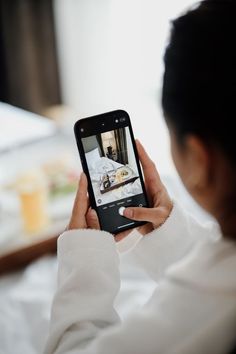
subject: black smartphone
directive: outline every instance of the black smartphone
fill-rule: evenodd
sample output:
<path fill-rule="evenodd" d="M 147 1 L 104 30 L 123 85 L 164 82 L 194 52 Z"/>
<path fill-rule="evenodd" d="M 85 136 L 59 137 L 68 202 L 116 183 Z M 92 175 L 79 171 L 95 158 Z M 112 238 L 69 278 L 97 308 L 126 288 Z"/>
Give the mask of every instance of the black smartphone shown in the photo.
<path fill-rule="evenodd" d="M 145 224 L 145 222 L 138 222 L 125 218 L 122 214 L 124 208 L 129 206 L 148 207 L 148 201 L 137 151 L 130 119 L 128 113 L 122 110 L 114 111 L 79 120 L 75 123 L 74 130 L 77 144 L 83 168 L 88 180 L 88 191 L 92 208 L 97 211 L 101 229 L 114 234 Z"/>

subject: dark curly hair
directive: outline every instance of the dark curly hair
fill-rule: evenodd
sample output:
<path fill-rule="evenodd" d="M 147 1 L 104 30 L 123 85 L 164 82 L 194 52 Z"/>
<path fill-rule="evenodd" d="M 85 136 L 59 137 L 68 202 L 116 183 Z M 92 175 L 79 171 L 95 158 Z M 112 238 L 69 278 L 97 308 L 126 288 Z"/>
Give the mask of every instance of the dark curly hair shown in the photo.
<path fill-rule="evenodd" d="M 217 145 L 232 162 L 236 164 L 236 136 L 235 132 L 236 114 L 236 0 L 206 0 L 199 3 L 196 7 L 172 22 L 172 29 L 170 39 L 164 57 L 165 69 L 163 85 L 162 100 L 163 109 L 167 122 L 175 128 L 179 140 L 183 141 L 185 136 L 192 133 L 200 137 L 208 143 Z"/>

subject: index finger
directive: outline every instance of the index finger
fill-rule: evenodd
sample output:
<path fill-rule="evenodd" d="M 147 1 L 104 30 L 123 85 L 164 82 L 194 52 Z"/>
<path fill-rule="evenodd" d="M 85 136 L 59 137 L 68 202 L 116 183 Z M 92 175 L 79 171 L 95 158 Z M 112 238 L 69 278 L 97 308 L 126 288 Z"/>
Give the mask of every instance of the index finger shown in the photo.
<path fill-rule="evenodd" d="M 81 176 L 80 177 L 78 188 L 75 199 L 72 214 L 72 216 L 74 216 L 78 218 L 82 217 L 86 214 L 88 207 L 87 185 L 87 180 L 86 175 L 82 172 Z"/>

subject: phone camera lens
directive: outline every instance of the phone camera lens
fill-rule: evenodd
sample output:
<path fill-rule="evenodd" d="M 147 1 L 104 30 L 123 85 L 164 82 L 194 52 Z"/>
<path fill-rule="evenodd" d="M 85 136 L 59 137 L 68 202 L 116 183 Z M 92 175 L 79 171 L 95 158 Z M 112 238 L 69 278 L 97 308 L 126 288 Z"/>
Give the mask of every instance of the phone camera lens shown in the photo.
<path fill-rule="evenodd" d="M 123 122 L 127 120 L 125 119 L 127 118 L 123 117 L 121 119 L 120 117 L 120 122 Z"/>
<path fill-rule="evenodd" d="M 114 121 L 117 123 L 120 121 L 117 119 Z"/>
<path fill-rule="evenodd" d="M 84 128 L 81 128 L 80 131 L 83 132 L 84 132 Z"/>

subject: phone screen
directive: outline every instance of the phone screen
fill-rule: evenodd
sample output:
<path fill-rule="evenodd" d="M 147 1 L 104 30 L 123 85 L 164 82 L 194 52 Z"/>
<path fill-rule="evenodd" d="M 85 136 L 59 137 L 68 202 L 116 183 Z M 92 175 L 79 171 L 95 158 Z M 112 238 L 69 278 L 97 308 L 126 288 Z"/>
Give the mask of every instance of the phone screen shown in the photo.
<path fill-rule="evenodd" d="M 124 230 L 135 227 L 143 223 L 133 221 L 122 216 L 122 208 L 130 206 L 148 207 L 146 194 L 141 171 L 134 142 L 133 134 L 129 117 L 127 113 L 123 111 L 116 111 L 116 114 L 111 112 L 104 115 L 90 118 L 79 121 L 80 139 L 79 148 L 83 166 L 89 180 L 89 193 L 99 218 L 102 229 L 111 232 L 115 234 Z M 78 135 L 76 132 L 78 142 Z"/>

